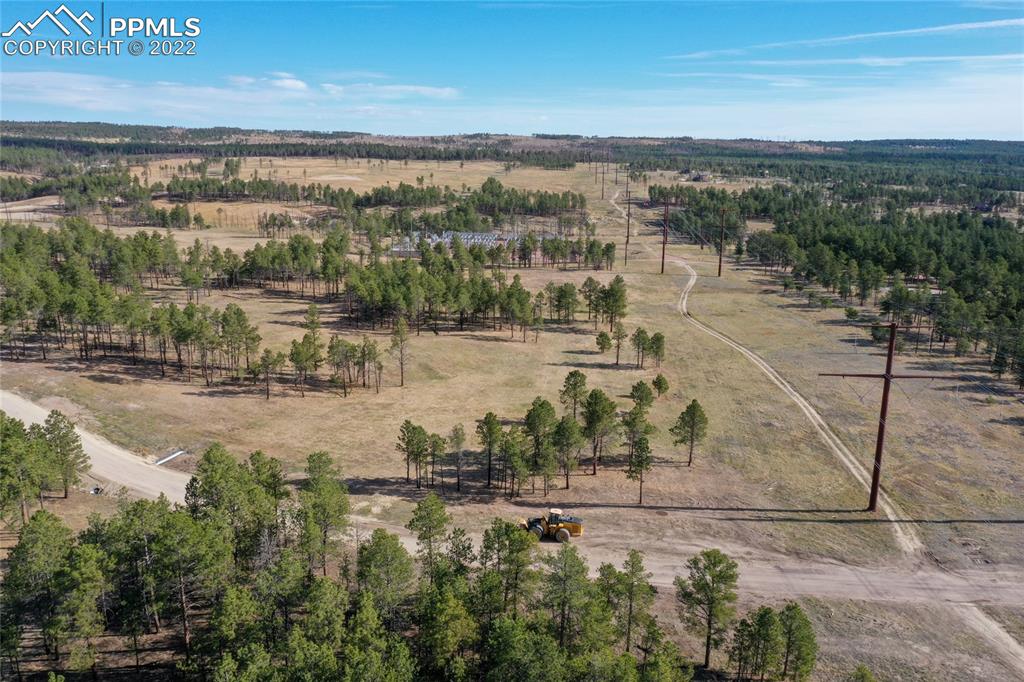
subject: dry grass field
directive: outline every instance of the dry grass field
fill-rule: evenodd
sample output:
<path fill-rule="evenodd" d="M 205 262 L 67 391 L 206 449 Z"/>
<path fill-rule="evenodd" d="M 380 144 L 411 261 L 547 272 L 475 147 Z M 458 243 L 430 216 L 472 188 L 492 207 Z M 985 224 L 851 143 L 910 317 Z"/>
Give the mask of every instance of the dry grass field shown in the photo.
<path fill-rule="evenodd" d="M 218 385 L 207 389 L 197 376 L 190 387 L 177 378 L 159 379 L 153 367 L 127 372 L 65 358 L 42 367 L 39 363 L 7 363 L 4 385 L 37 398 L 58 395 L 83 407 L 84 421 L 120 444 L 150 455 L 181 447 L 199 453 L 210 442 L 221 441 L 241 455 L 258 447 L 286 460 L 295 471 L 308 451 L 326 449 L 341 455 L 356 494 L 378 500 L 368 506 L 398 514 L 410 503 L 391 478 L 403 472 L 392 444 L 401 421 L 408 418 L 443 433 L 459 422 L 469 426 L 489 409 L 510 420 L 520 418 L 537 395 L 555 401 L 563 377 L 571 368 L 586 371 L 591 386 L 602 386 L 624 406 L 630 384 L 658 372 L 632 369 L 629 349 L 624 349 L 622 367 L 596 352 L 593 327 L 582 320 L 573 326 L 547 325 L 539 343 L 509 340 L 507 332 L 473 329 L 414 337 L 406 388 L 397 388 L 397 366 L 385 370 L 384 387 L 380 394 L 361 389 L 346 399 L 327 388 L 312 391 L 304 398 L 288 385 L 276 386 L 272 401 L 263 400 L 259 388 Z M 727 535 L 743 545 L 864 562 L 866 551 L 894 551 L 885 525 L 857 512 L 864 496 L 853 480 L 824 448 L 799 409 L 738 354 L 684 322 L 676 307 L 684 277 L 675 265 L 665 277 L 657 275 L 657 230 L 642 222 L 656 216 L 636 210 L 630 265 L 624 273 L 630 290 L 629 326 L 661 331 L 670 339 L 669 356 L 661 369 L 672 386 L 670 394 L 657 401 L 651 420 L 661 428 L 654 438 L 659 474 L 646 484 L 649 510 L 639 516 L 665 515 L 655 525 L 637 524 L 641 539 L 649 527 L 653 538 L 668 524 L 681 533 Z M 921 523 L 931 551 L 953 565 L 1000 562 L 1019 554 L 1020 544 L 1003 540 L 1019 535 L 1017 525 L 979 522 L 1020 520 L 1019 466 L 1010 455 L 1019 436 L 1020 405 L 1013 396 L 974 369 L 966 382 L 922 382 L 894 395 L 894 417 L 885 472 L 886 486 L 911 517 Z M 691 312 L 762 355 L 807 396 L 859 455 L 870 457 L 879 387 L 872 382 L 856 386 L 815 375 L 841 366 L 853 371 L 879 371 L 880 349 L 859 342 L 862 335 L 842 320 L 842 310 L 812 311 L 801 296 L 781 294 L 778 285 L 755 269 L 729 265 L 722 281 L 710 276 L 716 263 L 709 251 L 673 243 L 672 254 L 685 256 L 702 275 L 691 297 Z M 510 185 L 586 192 L 599 235 L 622 242 L 623 225 L 610 201 L 601 201 L 599 185 L 585 165 L 574 171 L 515 169 L 506 174 L 498 163 L 340 163 L 339 172 L 331 159 L 274 159 L 272 168 L 281 173 L 305 174 L 310 181 L 411 182 L 429 170 L 435 173 L 434 183 L 475 185 L 493 173 Z M 240 304 L 271 347 L 284 348 L 301 330 L 299 324 L 309 300 L 294 292 L 214 291 L 204 302 L 222 308 L 227 303 Z M 578 471 L 570 491 L 552 491 L 549 502 L 593 507 L 586 510 L 597 521 L 618 516 L 636 492 L 613 458 L 609 472 L 595 479 Z M 191 204 L 216 226 L 202 231 L 174 231 L 184 245 L 196 239 L 242 251 L 260 239 L 226 216 L 302 208 L 252 203 Z M 698 449 L 697 466 L 690 469 L 678 465 L 682 453 L 672 446 L 667 428 L 684 404 L 696 396 L 712 418 L 710 439 Z M 595 276 L 603 281 L 614 273 L 553 269 L 514 270 L 531 290 L 550 282 Z M 385 348 L 388 330 L 355 329 L 342 323 L 333 302 L 319 301 L 327 332 L 357 338 L 368 332 Z M 949 371 L 948 360 L 904 357 L 905 368 Z M 183 301 L 184 293 L 171 287 L 156 293 L 165 300 Z M 606 176 L 606 199 L 624 191 Z M 160 164 L 150 163 L 150 179 L 155 180 Z M 957 495 L 948 495 L 948 485 L 958 480 Z M 650 182 L 670 182 L 669 173 Z"/>
<path fill-rule="evenodd" d="M 445 489 L 457 521 L 474 527 L 482 516 L 517 516 L 544 506 L 567 506 L 586 518 L 589 534 L 617 564 L 630 546 L 686 557 L 682 547 L 713 546 L 766 557 L 780 555 L 874 565 L 901 561 L 885 517 L 863 513 L 866 493 L 824 446 L 800 409 L 741 355 L 687 322 L 677 310 L 685 273 L 672 264 L 664 277 L 656 273 L 660 231 L 648 224 L 656 215 L 635 208 L 629 268 L 612 271 L 513 270 L 532 291 L 549 282 L 624 275 L 629 289 L 628 327 L 663 332 L 670 342 L 662 368 L 635 369 L 626 346 L 619 366 L 596 350 L 594 329 L 582 311 L 575 325 L 547 325 L 537 341 L 486 328 L 415 335 L 404 389 L 398 386 L 398 366 L 389 361 L 380 393 L 360 388 L 347 398 L 322 384 L 301 397 L 294 386 L 278 384 L 267 402 L 260 388 L 160 377 L 156 366 L 115 366 L 101 360 L 83 364 L 68 356 L 47 362 L 5 363 L 3 387 L 74 415 L 84 426 L 146 456 L 183 448 L 194 454 L 174 463 L 186 469 L 209 443 L 219 441 L 240 456 L 258 448 L 282 460 L 296 474 L 308 452 L 324 449 L 339 457 L 350 484 L 356 514 L 402 525 L 419 494 L 404 482 L 404 463 L 394 447 L 400 423 L 407 418 L 441 434 L 461 422 L 471 434 L 476 420 L 490 410 L 507 420 L 520 419 L 538 394 L 554 402 L 566 372 L 580 368 L 624 408 L 631 383 L 664 373 L 672 389 L 653 406 L 655 468 L 645 486 L 645 508 L 636 507 L 637 485 L 625 477 L 621 458 L 613 454 L 596 478 L 585 467 L 571 477 L 571 489 L 531 493 L 510 503 L 483 489 L 478 467 L 471 471 L 462 496 Z M 898 361 L 901 370 L 959 374 L 957 381 L 904 382 L 895 393 L 883 482 L 888 492 L 919 531 L 933 560 L 950 569 L 1019 563 L 1024 553 L 1024 461 L 1020 460 L 1024 405 L 1006 383 L 995 382 L 969 360 L 906 353 Z M 855 385 L 817 376 L 822 371 L 881 372 L 885 357 L 835 310 L 811 309 L 804 294 L 782 294 L 777 282 L 755 268 L 727 265 L 723 279 L 713 277 L 717 259 L 696 247 L 672 243 L 669 254 L 685 257 L 700 274 L 688 306 L 694 315 L 764 357 L 815 406 L 866 466 L 870 464 L 880 387 L 872 381 Z M 941 680 L 947 670 L 965 670 L 978 679 L 998 679 L 1005 671 L 943 606 L 807 600 L 823 649 L 820 679 L 840 679 L 858 662 L 867 662 L 884 679 Z M 374 163 L 320 159 L 273 159 L 275 178 L 363 190 L 391 181 L 477 186 L 491 175 L 516 188 L 584 191 L 600 237 L 623 244 L 624 226 L 609 198 L 625 190 L 606 176 L 605 199 L 586 166 L 573 171 L 511 170 L 494 163 Z M 215 292 L 201 302 L 215 306 L 238 303 L 258 326 L 267 346 L 281 349 L 303 333 L 300 324 L 310 299 L 283 290 Z M 304 211 L 300 206 L 194 203 L 214 229 L 174 233 L 183 245 L 197 238 L 241 251 L 258 241 L 251 221 L 263 210 Z M 666 430 L 692 398 L 700 399 L 710 419 L 709 435 L 690 469 Z M 353 329 L 342 321 L 336 302 L 317 300 L 326 332 L 354 340 L 366 334 L 387 348 L 388 330 Z M 1021 613 L 1005 608 L 991 615 L 1020 636 Z M 184 291 L 171 287 L 154 293 L 159 299 L 184 301 Z M 272 167 L 247 158 L 242 175 Z M 152 162 L 149 182 L 166 173 Z M 652 175 L 650 182 L 670 182 L 672 177 Z M 671 612 L 670 594 L 658 608 Z"/>
<path fill-rule="evenodd" d="M 1024 412 L 1023 396 L 1007 381 L 997 381 L 976 358 L 954 358 L 951 351 L 943 354 L 938 346 L 929 355 L 926 339 L 916 355 L 914 340 L 907 340 L 905 352 L 896 359 L 895 372 L 948 375 L 951 379 L 897 381 L 891 399 L 883 484 L 909 518 L 916 521 L 930 551 L 945 565 L 966 567 L 1019 560 L 1024 553 L 1024 463 L 1020 458 Z M 763 356 L 808 398 L 867 467 L 871 465 L 881 390 L 881 380 L 818 377 L 818 372 L 882 372 L 885 361 L 883 347 L 869 343 L 867 331 L 846 322 L 842 307 L 825 310 L 807 305 L 806 294 L 783 294 L 777 282 L 763 276 L 759 269 L 729 267 L 722 280 L 711 277 L 701 279 L 691 304 L 691 313 Z M 713 274 L 713 262 L 690 257 L 700 273 Z"/>

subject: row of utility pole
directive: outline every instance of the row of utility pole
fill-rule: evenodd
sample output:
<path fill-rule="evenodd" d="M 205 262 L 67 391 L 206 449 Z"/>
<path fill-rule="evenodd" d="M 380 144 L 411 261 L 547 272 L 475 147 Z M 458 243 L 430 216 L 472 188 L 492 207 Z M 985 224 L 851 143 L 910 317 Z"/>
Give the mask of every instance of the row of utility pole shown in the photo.
<path fill-rule="evenodd" d="M 876 437 L 867 511 L 876 512 L 880 493 L 882 464 L 887 427 L 889 419 L 889 405 L 892 383 L 897 380 L 934 380 L 938 379 L 953 380 L 959 379 L 956 375 L 924 374 L 909 374 L 895 373 L 893 369 L 897 338 L 900 326 L 897 322 L 891 322 L 886 325 L 889 331 L 885 366 L 883 373 L 835 372 L 819 373 L 823 377 L 833 377 L 867 379 L 882 379 L 883 385 Z M 723 206 L 719 210 L 718 268 L 717 276 L 722 278 L 724 250 L 728 208 Z M 663 203 L 661 274 L 664 274 L 669 227 L 670 207 L 671 202 L 667 198 Z M 630 236 L 631 206 L 627 188 L 627 253 Z M 927 327 L 919 324 L 906 327 L 907 331 L 914 330 L 919 331 Z"/>

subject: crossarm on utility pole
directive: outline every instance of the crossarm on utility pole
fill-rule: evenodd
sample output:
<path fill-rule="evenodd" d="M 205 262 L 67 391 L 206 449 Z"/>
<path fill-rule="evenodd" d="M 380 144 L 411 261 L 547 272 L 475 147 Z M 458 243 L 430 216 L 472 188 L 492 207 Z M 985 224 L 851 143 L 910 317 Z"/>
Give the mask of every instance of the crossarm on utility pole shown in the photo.
<path fill-rule="evenodd" d="M 867 511 L 875 511 L 879 494 L 881 465 L 885 438 L 888 414 L 889 398 L 892 381 L 896 379 L 954 379 L 958 377 L 947 375 L 894 374 L 892 370 L 894 359 L 898 325 L 894 322 L 887 325 L 889 329 L 889 334 L 885 373 L 820 373 L 819 376 L 851 378 L 883 379 L 883 388 L 875 449 L 871 488 Z"/>

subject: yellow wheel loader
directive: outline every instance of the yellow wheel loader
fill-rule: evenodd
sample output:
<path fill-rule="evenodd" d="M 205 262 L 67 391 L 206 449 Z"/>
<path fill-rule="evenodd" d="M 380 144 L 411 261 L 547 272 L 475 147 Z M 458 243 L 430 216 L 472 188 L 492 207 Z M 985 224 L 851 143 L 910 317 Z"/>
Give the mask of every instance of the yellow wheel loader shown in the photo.
<path fill-rule="evenodd" d="M 534 535 L 540 540 L 547 538 L 553 539 L 559 542 L 567 542 L 572 537 L 578 537 L 583 535 L 583 524 L 582 519 L 568 515 L 559 509 L 549 509 L 547 513 L 539 517 L 530 519 L 519 519 L 520 526 Z"/>

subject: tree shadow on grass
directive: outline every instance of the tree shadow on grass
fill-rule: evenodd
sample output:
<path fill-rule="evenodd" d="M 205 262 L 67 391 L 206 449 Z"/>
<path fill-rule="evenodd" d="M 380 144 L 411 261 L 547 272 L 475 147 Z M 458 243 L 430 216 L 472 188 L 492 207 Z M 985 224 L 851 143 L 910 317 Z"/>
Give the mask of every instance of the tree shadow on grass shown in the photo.
<path fill-rule="evenodd" d="M 899 523 L 922 524 L 971 524 L 1024 525 L 1024 519 L 986 518 L 967 519 L 963 518 L 938 519 L 918 518 L 900 518 L 893 520 L 878 513 L 867 512 L 864 508 L 843 508 L 809 507 L 805 508 L 683 505 L 670 505 L 646 504 L 642 506 L 632 503 L 595 502 L 589 503 L 581 501 L 576 505 L 583 508 L 638 509 L 665 512 L 696 512 L 762 514 L 766 516 L 715 516 L 718 520 L 731 521 L 772 522 L 791 522 L 837 524 L 887 524 Z M 818 515 L 845 515 L 844 518 L 823 518 Z"/>
<path fill-rule="evenodd" d="M 613 362 L 593 362 L 567 361 L 561 362 L 552 362 L 546 363 L 547 366 L 560 367 L 568 367 L 590 369 L 621 370 L 631 370 L 635 369 L 633 365 L 624 363 L 617 365 Z"/>
<path fill-rule="evenodd" d="M 463 472 L 461 492 L 456 489 L 456 479 L 454 469 L 445 469 L 443 487 L 440 473 L 435 470 L 434 485 L 429 485 L 429 473 L 426 481 L 417 489 L 415 479 L 415 469 L 413 469 L 412 480 L 407 482 L 404 475 L 391 477 L 351 477 L 344 479 L 350 494 L 364 496 L 380 495 L 416 504 L 432 491 L 437 494 L 449 505 L 477 504 L 493 502 L 507 497 L 507 492 L 496 487 L 486 488 L 483 479 L 478 475 L 470 476 L 468 472 Z"/>

